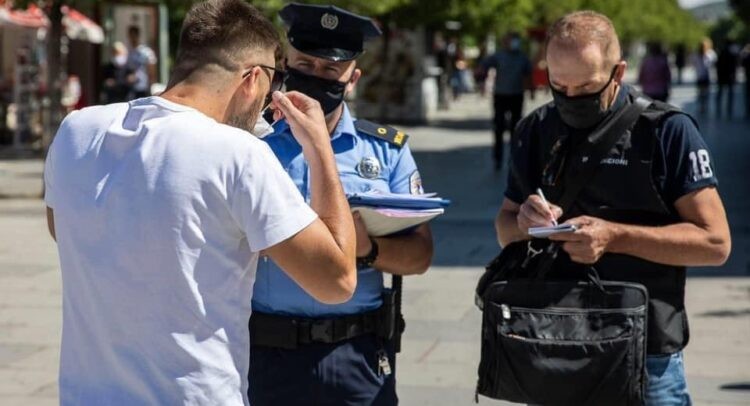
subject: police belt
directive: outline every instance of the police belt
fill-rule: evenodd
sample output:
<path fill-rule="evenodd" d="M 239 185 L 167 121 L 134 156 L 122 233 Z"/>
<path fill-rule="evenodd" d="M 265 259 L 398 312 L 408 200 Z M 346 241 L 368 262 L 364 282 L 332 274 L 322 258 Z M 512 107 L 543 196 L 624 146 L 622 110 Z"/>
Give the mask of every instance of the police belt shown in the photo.
<path fill-rule="evenodd" d="M 251 345 L 288 349 L 295 349 L 302 345 L 317 343 L 337 343 L 367 334 L 374 334 L 379 337 L 386 339 L 392 338 L 395 332 L 392 311 L 388 306 L 383 306 L 377 310 L 369 312 L 332 318 L 320 319 L 302 318 L 270 314 L 253 311 L 249 323 Z"/>

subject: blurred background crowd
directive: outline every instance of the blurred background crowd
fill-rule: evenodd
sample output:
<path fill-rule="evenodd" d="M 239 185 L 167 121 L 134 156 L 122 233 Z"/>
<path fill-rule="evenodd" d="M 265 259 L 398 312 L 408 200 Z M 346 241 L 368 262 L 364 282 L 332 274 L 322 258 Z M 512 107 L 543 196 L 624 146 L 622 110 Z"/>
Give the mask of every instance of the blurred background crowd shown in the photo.
<path fill-rule="evenodd" d="M 359 117 L 389 122 L 426 123 L 437 109 L 450 109 L 453 102 L 465 93 L 498 94 L 507 84 L 497 82 L 495 73 L 506 55 L 515 55 L 511 62 L 526 67 L 520 80 L 508 75 L 498 80 L 525 82 L 521 97 L 534 97 L 536 90 L 546 92 L 547 81 L 543 44 L 548 25 L 567 11 L 590 8 L 612 17 L 624 46 L 632 81 L 654 99 L 668 100 L 672 85 L 696 85 L 701 114 L 750 116 L 750 111 L 735 111 L 732 88 L 744 82 L 745 97 L 750 97 L 750 86 L 745 78 L 750 70 L 750 0 L 488 0 L 316 0 L 309 3 L 329 3 L 376 18 L 386 35 L 370 46 L 360 65 L 367 73 L 352 101 Z M 182 19 L 193 2 L 176 0 L 131 1 L 89 0 L 0 0 L 0 155 L 42 154 L 63 116 L 70 111 L 95 104 L 125 101 L 164 90 Z M 281 26 L 277 13 L 286 0 L 257 0 L 251 2 Z"/>

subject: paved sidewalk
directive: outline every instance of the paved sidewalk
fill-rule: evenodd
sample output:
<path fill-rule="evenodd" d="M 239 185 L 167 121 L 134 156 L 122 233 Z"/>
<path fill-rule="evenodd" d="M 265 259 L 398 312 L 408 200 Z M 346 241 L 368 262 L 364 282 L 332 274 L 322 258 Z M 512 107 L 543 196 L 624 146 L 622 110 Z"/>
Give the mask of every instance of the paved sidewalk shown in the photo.
<path fill-rule="evenodd" d="M 43 195 L 43 181 L 42 177 L 43 169 L 43 160 L 34 158 L 32 159 L 8 160 L 0 160 L 0 198 L 41 198 Z"/>
<path fill-rule="evenodd" d="M 432 268 L 425 276 L 406 278 L 404 310 L 408 325 L 398 363 L 399 394 L 404 405 L 472 405 L 479 352 L 480 315 L 473 303 L 473 289 L 484 264 L 498 252 L 492 221 L 502 198 L 506 174 L 492 171 L 490 147 L 491 137 L 489 100 L 468 96 L 447 112 L 442 112 L 434 126 L 406 128 L 427 188 L 453 200 L 454 204 L 445 215 L 433 224 L 437 252 Z M 43 203 L 40 198 L 42 162 L 33 161 L 0 161 L 0 196 L 20 196 L 25 198 L 0 199 L 0 296 L 0 406 L 57 405 L 57 374 L 61 320 L 61 293 L 56 247 L 47 234 Z M 727 265 L 719 269 L 700 269 L 692 271 L 687 290 L 692 337 L 686 353 L 689 384 L 696 405 L 750 405 L 750 220 L 750 188 L 746 177 L 750 170 L 750 122 L 738 119 L 707 119 L 700 121 L 706 137 L 713 150 L 721 183 L 720 189 L 729 213 L 734 240 L 733 254 Z M 694 110 L 692 87 L 676 88 L 674 102 Z M 504 404 L 481 399 L 480 404 Z"/>

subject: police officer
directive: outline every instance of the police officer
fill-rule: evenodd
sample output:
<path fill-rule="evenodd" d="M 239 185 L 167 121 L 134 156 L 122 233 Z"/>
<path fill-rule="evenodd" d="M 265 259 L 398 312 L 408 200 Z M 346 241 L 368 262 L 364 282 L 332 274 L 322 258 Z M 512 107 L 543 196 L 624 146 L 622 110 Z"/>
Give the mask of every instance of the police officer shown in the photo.
<path fill-rule="evenodd" d="M 361 220 L 355 216 L 357 240 L 358 284 L 352 299 L 343 305 L 326 305 L 318 302 L 291 279 L 271 260 L 260 260 L 252 301 L 253 313 L 250 324 L 251 338 L 251 368 L 248 395 L 252 405 L 396 405 L 394 353 L 390 338 L 397 334 L 392 295 L 384 294 L 383 272 L 397 275 L 422 274 L 429 266 L 432 254 L 432 240 L 429 228 L 426 224 L 402 235 L 383 238 L 369 237 Z M 332 6 L 305 5 L 291 3 L 280 12 L 288 27 L 287 73 L 286 88 L 304 93 L 319 101 L 324 111 L 342 183 L 347 194 L 373 190 L 409 194 L 422 193 L 421 179 L 404 134 L 396 129 L 353 118 L 343 98 L 354 89 L 362 74 L 355 64 L 366 40 L 380 35 L 380 31 L 370 19 Z M 264 138 L 305 197 L 310 196 L 308 165 L 286 122 L 282 121 L 274 125 L 274 133 Z"/>
<path fill-rule="evenodd" d="M 575 264 L 594 264 L 603 279 L 636 282 L 645 285 L 650 295 L 647 346 L 647 405 L 690 405 L 681 354 L 689 337 L 684 302 L 686 266 L 720 265 L 726 261 L 731 245 L 726 215 L 716 187 L 717 183 L 709 151 L 692 119 L 674 107 L 660 102 L 652 102 L 600 163 L 595 176 L 582 190 L 569 212 L 562 213 L 561 209 L 530 192 L 539 186 L 552 204 L 560 198 L 575 175 L 565 169 L 570 162 L 585 161 L 586 157 L 577 155 L 577 148 L 602 123 L 635 100 L 636 92 L 622 82 L 627 64 L 621 58 L 620 45 L 611 21 L 602 14 L 585 11 L 570 14 L 557 21 L 549 30 L 547 44 L 547 63 L 553 102 L 539 108 L 519 123 L 512 151 L 512 168 L 503 204 L 496 220 L 500 245 L 531 238 L 526 234 L 529 227 L 550 226 L 557 218 L 578 227 L 575 233 L 556 234 L 550 238 L 561 243 L 570 265 L 559 267 L 571 271 Z"/>

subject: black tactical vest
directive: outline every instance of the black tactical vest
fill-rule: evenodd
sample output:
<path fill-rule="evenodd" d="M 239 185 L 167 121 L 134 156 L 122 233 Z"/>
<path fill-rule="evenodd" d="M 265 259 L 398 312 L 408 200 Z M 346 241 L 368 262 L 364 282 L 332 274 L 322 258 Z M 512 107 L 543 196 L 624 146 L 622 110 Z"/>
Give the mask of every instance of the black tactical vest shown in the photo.
<path fill-rule="evenodd" d="M 602 162 L 591 182 L 583 188 L 572 208 L 565 213 L 562 220 L 584 215 L 621 223 L 654 226 L 678 223 L 680 219 L 675 210 L 663 201 L 659 185 L 664 175 L 654 163 L 659 146 L 657 135 L 665 116 L 682 113 L 674 107 L 655 101 L 640 117 L 630 131 L 626 132 Z M 688 343 L 689 333 L 684 303 L 686 267 L 662 265 L 627 255 L 606 254 L 594 265 L 602 279 L 642 283 L 649 291 L 648 354 L 671 354 L 680 350 Z M 588 158 L 575 148 L 576 140 L 584 137 L 570 135 L 570 129 L 561 120 L 553 102 L 535 111 L 518 126 L 514 139 L 531 143 L 528 147 L 531 155 L 525 167 L 516 167 L 525 193 L 541 187 L 550 201 L 558 201 L 564 192 L 566 181 L 577 175 L 570 163 Z M 563 251 L 555 264 L 552 276 L 569 277 L 571 269 L 580 268 L 571 261 Z M 635 93 L 630 89 L 626 103 L 632 103 Z"/>

